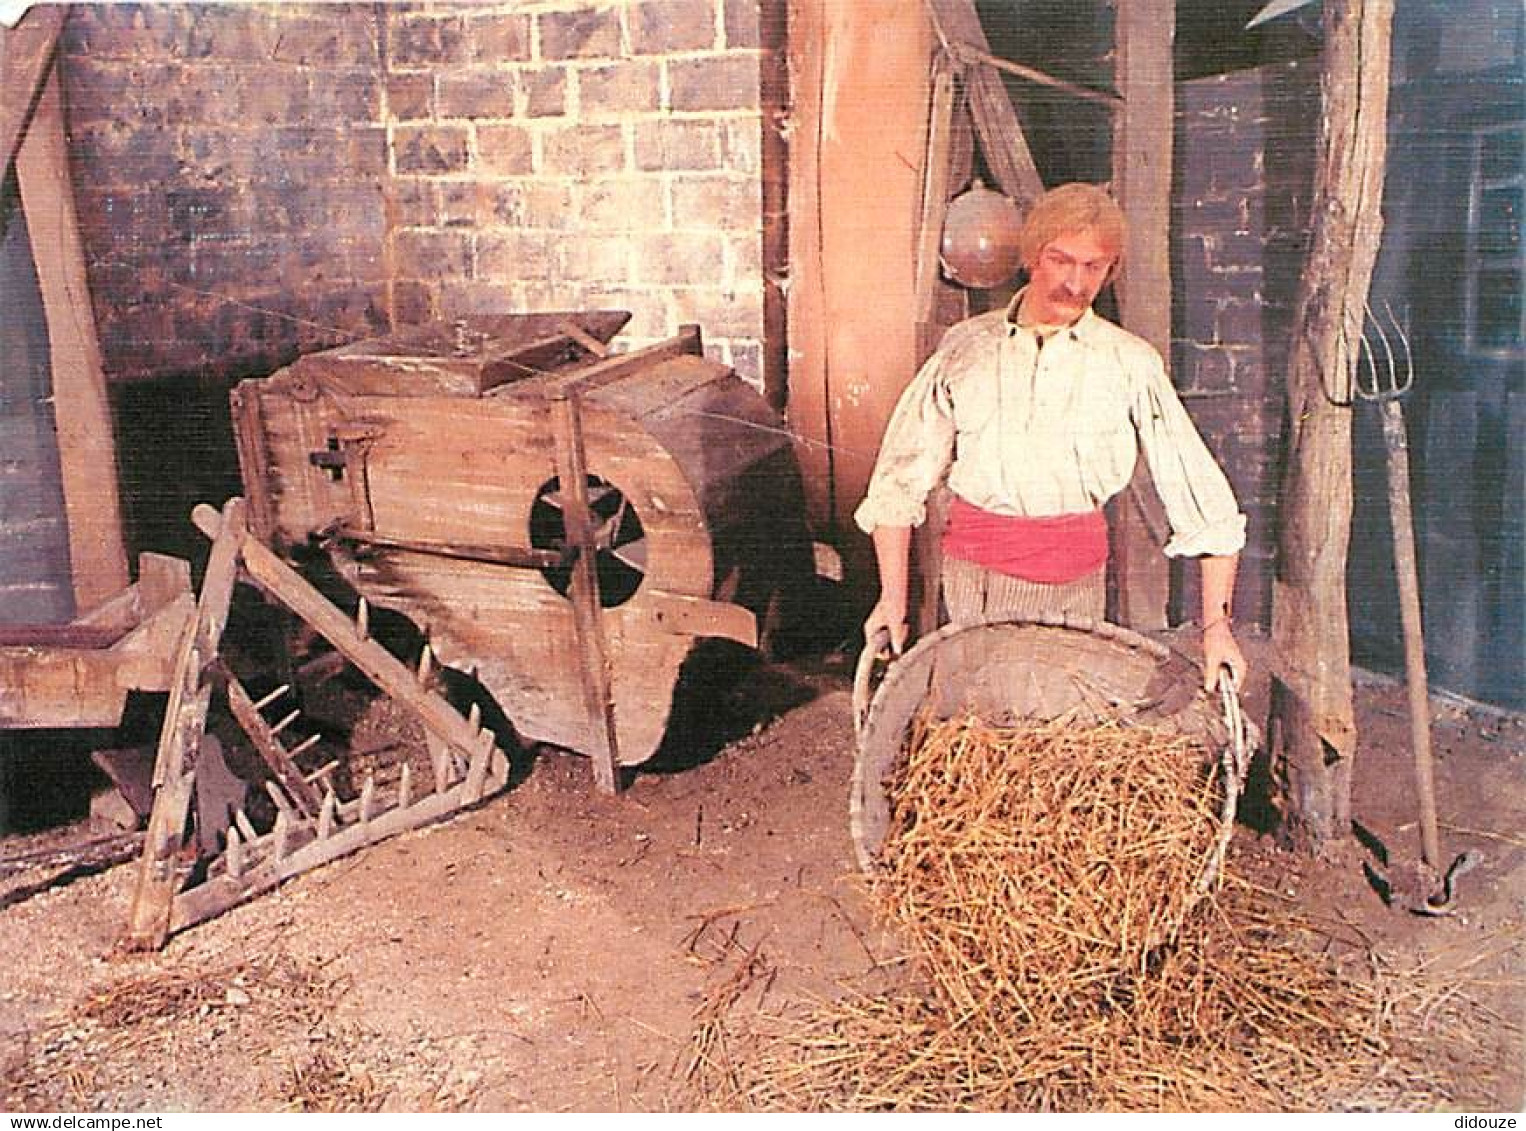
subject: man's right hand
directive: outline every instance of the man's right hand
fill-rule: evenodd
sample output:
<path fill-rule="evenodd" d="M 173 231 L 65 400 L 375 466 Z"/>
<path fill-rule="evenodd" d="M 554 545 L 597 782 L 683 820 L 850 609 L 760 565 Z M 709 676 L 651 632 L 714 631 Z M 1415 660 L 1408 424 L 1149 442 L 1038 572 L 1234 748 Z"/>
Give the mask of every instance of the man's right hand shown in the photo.
<path fill-rule="evenodd" d="M 909 628 L 905 604 L 888 601 L 883 594 L 868 616 L 864 624 L 864 635 L 866 644 L 872 646 L 878 632 L 882 629 L 888 634 L 893 654 L 898 656 L 903 652 L 909 636 Z"/>

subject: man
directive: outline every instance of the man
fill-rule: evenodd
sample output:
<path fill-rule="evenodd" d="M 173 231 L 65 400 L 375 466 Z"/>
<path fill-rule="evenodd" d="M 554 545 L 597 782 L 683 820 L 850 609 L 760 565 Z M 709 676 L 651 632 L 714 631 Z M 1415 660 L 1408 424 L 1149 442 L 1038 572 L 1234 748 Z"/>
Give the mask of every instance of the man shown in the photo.
<path fill-rule="evenodd" d="M 1246 662 L 1233 635 L 1230 615 L 1238 556 L 1245 539 L 1245 522 L 1227 482 L 1178 399 L 1155 348 L 1095 314 L 1091 304 L 1117 268 L 1124 240 L 1124 216 L 1102 189 L 1072 183 L 1045 193 L 1026 217 L 1018 244 L 1029 281 L 1006 309 L 981 314 L 952 328 L 903 394 L 889 423 L 866 496 L 854 519 L 873 539 L 880 580 L 880 596 L 864 625 L 867 641 L 884 628 L 897 654 L 906 644 L 911 528 L 925 521 L 927 496 L 945 479 L 953 498 L 942 542 L 943 601 L 954 624 L 1045 612 L 1103 619 L 1108 534 L 1101 506 L 1128 484 L 1141 446 L 1172 527 L 1165 553 L 1201 559 L 1205 687 L 1213 688 L 1224 666 L 1243 684 Z"/>

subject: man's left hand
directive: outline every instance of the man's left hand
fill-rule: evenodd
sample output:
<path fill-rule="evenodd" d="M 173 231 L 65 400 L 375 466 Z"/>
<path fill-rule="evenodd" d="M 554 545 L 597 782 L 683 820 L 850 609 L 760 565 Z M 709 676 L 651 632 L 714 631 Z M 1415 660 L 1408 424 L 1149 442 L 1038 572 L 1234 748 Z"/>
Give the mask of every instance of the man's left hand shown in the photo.
<path fill-rule="evenodd" d="M 1204 667 L 1204 689 L 1211 691 L 1217 689 L 1220 669 L 1229 668 L 1237 687 L 1243 687 L 1248 666 L 1241 650 L 1233 634 L 1230 621 L 1226 618 L 1205 626 L 1203 633 Z"/>

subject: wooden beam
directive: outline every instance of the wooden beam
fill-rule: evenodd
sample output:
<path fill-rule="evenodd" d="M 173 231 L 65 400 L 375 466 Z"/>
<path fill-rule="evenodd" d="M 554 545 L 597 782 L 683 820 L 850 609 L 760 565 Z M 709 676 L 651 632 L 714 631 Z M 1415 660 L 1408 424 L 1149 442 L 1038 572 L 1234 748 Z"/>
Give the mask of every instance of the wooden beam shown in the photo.
<path fill-rule="evenodd" d="M 242 499 L 234 498 L 226 505 L 208 562 L 194 617 L 187 622 L 178 646 L 175 669 L 158 743 L 154 772 L 155 796 L 135 885 L 128 930 L 127 943 L 134 948 L 159 949 L 168 937 L 173 900 L 184 878 L 182 853 L 195 780 L 195 768 L 205 728 L 213 687 L 207 676 L 218 649 L 230 610 L 240 554 L 246 536 Z"/>
<path fill-rule="evenodd" d="M 872 550 L 850 518 L 866 488 L 883 431 L 901 390 L 917 369 L 914 246 L 923 179 L 917 163 L 926 150 L 932 29 L 921 6 L 898 0 L 801 0 L 790 5 L 788 33 L 794 98 L 790 139 L 788 336 L 790 353 L 788 413 L 812 522 L 841 552 L 849 585 L 865 605 L 874 588 Z"/>
<path fill-rule="evenodd" d="M 1172 289 L 1170 270 L 1170 212 L 1174 126 L 1173 46 L 1176 0 L 1119 0 L 1115 17 L 1117 82 L 1125 102 L 1115 120 L 1114 155 L 1114 191 L 1129 220 L 1122 269 L 1115 286 L 1124 327 L 1152 344 L 1171 365 Z M 1113 529 L 1113 613 L 1118 622 L 1142 632 L 1166 627 L 1170 573 L 1158 534 L 1165 529 L 1163 509 L 1142 460 L 1138 461 L 1131 488 L 1108 509 Z"/>
<path fill-rule="evenodd" d="M 919 339 L 919 354 L 930 354 L 941 327 L 934 327 L 943 222 L 951 190 L 951 156 L 958 75 L 952 59 L 940 52 L 935 58 L 927 145 L 923 165 L 923 182 L 915 272 L 916 313 Z"/>
<path fill-rule="evenodd" d="M 49 5 L 35 6 L 16 28 L 0 30 L 0 151 L 5 154 L 0 179 L 8 175 L 40 94 L 51 70 L 57 43 L 67 12 L 66 5 Z"/>
<path fill-rule="evenodd" d="M 129 584 L 110 411 L 68 165 L 60 81 L 55 67 L 50 73 L 16 157 L 17 176 L 47 323 L 54 408 L 76 606 L 83 609 L 98 605 Z"/>
<path fill-rule="evenodd" d="M 1014 199 L 1024 213 L 1042 193 L 1044 187 L 1018 118 L 1000 74 L 992 66 L 976 66 L 969 69 L 968 94 L 971 111 L 987 165 L 1004 193 Z M 993 57 L 974 0 L 929 0 L 929 7 L 937 34 L 956 56 L 962 52 L 976 56 Z"/>
<path fill-rule="evenodd" d="M 954 54 L 963 62 L 985 65 L 1048 88 L 1059 90 L 1080 99 L 1099 103 L 1115 109 L 1123 104 L 1123 99 L 1116 93 L 1092 88 L 1057 78 L 1037 69 L 1013 62 L 966 44 L 953 44 Z"/>
<path fill-rule="evenodd" d="M 581 676 L 596 783 L 601 792 L 616 793 L 620 786 L 608 650 L 604 638 L 593 525 L 588 505 L 586 460 L 577 394 L 551 400 L 552 428 L 556 444 L 556 460 L 567 546 L 577 548 L 569 595 L 572 604 L 581 665 Z"/>
<path fill-rule="evenodd" d="M 305 779 L 274 731 L 265 720 L 241 683 L 232 672 L 224 668 L 226 696 L 230 710 L 282 787 L 304 816 L 310 817 L 316 814 L 321 802 L 316 790 Z"/>
<path fill-rule="evenodd" d="M 1352 510 L 1352 418 L 1350 381 L 1383 225 L 1381 209 L 1385 176 L 1393 0 L 1327 0 L 1323 9 L 1322 109 L 1316 120 L 1314 196 L 1310 203 L 1310 238 L 1297 293 L 1287 377 L 1287 436 L 1279 506 L 1278 570 L 1273 590 L 1272 639 L 1279 667 L 1273 687 L 1274 765 L 1283 788 L 1284 840 L 1295 847 L 1319 853 L 1350 838 L 1352 788 L 1358 736 L 1351 676 L 1347 576 Z"/>

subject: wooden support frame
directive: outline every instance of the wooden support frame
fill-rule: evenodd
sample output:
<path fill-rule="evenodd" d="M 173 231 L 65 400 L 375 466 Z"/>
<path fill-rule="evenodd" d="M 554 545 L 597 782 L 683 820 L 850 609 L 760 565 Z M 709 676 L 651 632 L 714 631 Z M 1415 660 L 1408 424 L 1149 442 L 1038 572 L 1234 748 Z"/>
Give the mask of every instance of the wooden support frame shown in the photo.
<path fill-rule="evenodd" d="M 1116 71 L 1123 102 L 1114 120 L 1114 191 L 1129 220 L 1122 270 L 1115 284 L 1123 326 L 1152 344 L 1169 365 L 1172 352 L 1172 285 L 1170 269 L 1171 191 L 1174 137 L 1174 84 L 1161 78 L 1172 75 L 1176 0 L 1119 0 L 1115 20 Z M 1165 629 L 1171 575 L 1162 551 L 1166 528 L 1164 511 L 1142 458 L 1128 490 L 1111 503 L 1113 619 L 1138 631 Z"/>
<path fill-rule="evenodd" d="M 195 613 L 189 562 L 149 552 L 139 556 L 138 581 L 65 625 L 0 626 L 0 729 L 32 729 L 118 726 L 129 691 L 161 692 L 171 688 L 176 651 L 183 628 Z"/>
<path fill-rule="evenodd" d="M 382 839 L 431 822 L 476 803 L 507 784 L 509 763 L 475 708 L 465 718 L 430 686 L 432 659 L 428 646 L 416 669 L 410 669 L 368 635 L 364 601 L 357 621 L 353 621 L 247 531 L 244 499 L 235 497 L 219 512 L 203 504 L 193 512 L 193 521 L 214 543 L 196 612 L 181 638 L 155 765 L 155 796 L 138 873 L 127 932 L 127 944 L 140 949 L 160 948 L 171 933 L 216 915 L 294 876 Z M 335 649 L 424 726 L 435 762 L 435 780 L 428 792 L 418 791 L 406 765 L 395 792 L 383 798 L 369 777 L 356 798 L 341 802 L 326 778 L 331 764 L 304 776 L 295 759 L 316 741 L 311 737 L 288 749 L 279 736 L 298 717 L 295 711 L 271 725 L 261 713 L 286 687 L 256 703 L 216 659 L 237 579 L 250 582 L 325 637 Z M 199 754 L 213 695 L 221 687 L 231 710 L 275 775 L 265 785 L 278 810 L 273 827 L 261 832 L 240 809 L 226 833 L 225 851 L 210 861 L 194 861 L 187 836 Z M 196 864 L 205 863 L 205 879 L 189 888 L 186 883 Z"/>
<path fill-rule="evenodd" d="M 578 393 L 574 391 L 551 399 L 551 424 L 555 440 L 557 473 L 561 489 L 566 545 L 576 550 L 569 595 L 572 605 L 581 662 L 580 675 L 584 701 L 595 746 L 591 751 L 597 787 L 609 795 L 619 791 L 618 749 L 614 722 L 609 659 L 601 621 L 601 599 L 596 564 L 595 534 L 588 500 L 586 455 L 583 442 Z"/>
<path fill-rule="evenodd" d="M 0 152 L 4 153 L 3 169 L 9 171 L 36 105 L 37 98 L 51 70 L 58 40 L 68 11 L 64 5 L 47 5 L 35 7 L 17 27 L 0 31 L 0 116 Z"/>
<path fill-rule="evenodd" d="M 970 109 L 986 160 L 1002 191 L 1016 201 L 1024 213 L 1045 190 L 1017 115 L 996 67 L 992 66 L 989 45 L 974 0 L 928 0 L 929 13 L 939 38 L 954 57 L 966 62 L 973 58 L 983 64 L 968 68 L 968 93 Z"/>
<path fill-rule="evenodd" d="M 196 612 L 182 634 L 158 745 L 153 780 L 155 797 L 137 877 L 128 930 L 130 945 L 157 949 L 166 941 L 173 898 L 185 875 L 185 835 L 193 794 L 196 761 L 206 725 L 213 687 L 207 676 L 227 622 L 237 571 L 237 562 L 245 532 L 242 499 L 234 499 L 225 508 L 222 525 L 209 559 Z"/>
<path fill-rule="evenodd" d="M 47 324 L 54 409 L 75 604 L 80 609 L 95 607 L 128 586 L 129 577 L 118 488 L 111 416 L 68 163 L 61 85 L 54 58 L 66 8 L 49 5 L 32 10 L 19 28 L 5 32 L 0 92 L 0 141 L 4 146 L 6 171 L 14 164 Z"/>

